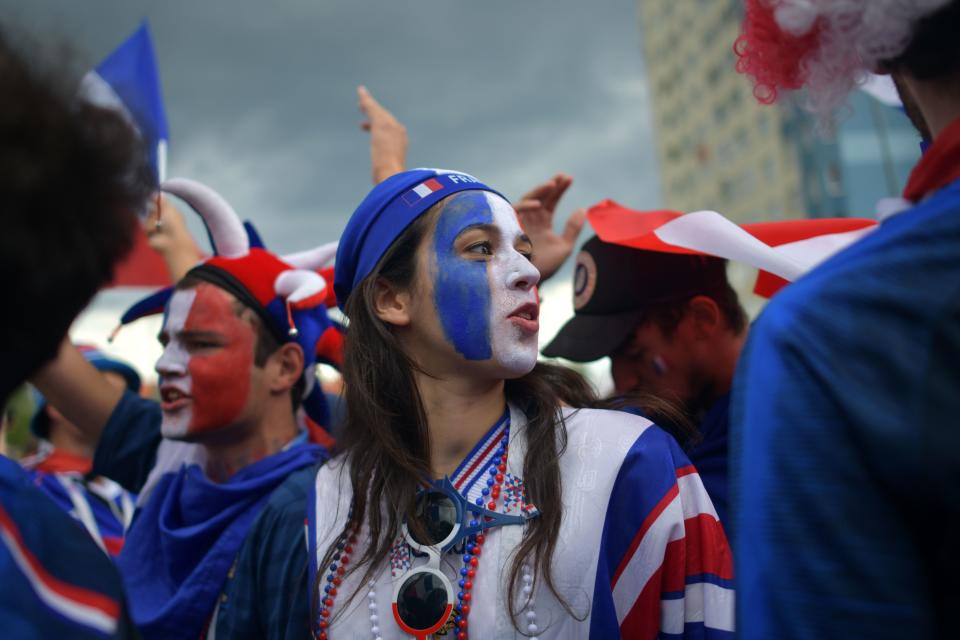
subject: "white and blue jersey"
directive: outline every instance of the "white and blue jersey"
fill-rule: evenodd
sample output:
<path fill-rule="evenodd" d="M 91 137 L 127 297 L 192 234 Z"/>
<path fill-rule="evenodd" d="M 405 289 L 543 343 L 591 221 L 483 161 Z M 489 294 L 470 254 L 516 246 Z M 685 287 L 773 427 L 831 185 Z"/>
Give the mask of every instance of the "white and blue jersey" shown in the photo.
<path fill-rule="evenodd" d="M 518 610 L 535 613 L 539 638 L 733 638 L 734 597 L 731 554 L 722 528 L 697 472 L 672 438 L 643 418 L 619 412 L 564 409 L 569 444 L 560 458 L 564 510 L 552 568 L 555 587 L 577 617 L 571 616 L 538 577 L 530 602 L 518 602 Z M 507 613 L 505 584 L 511 555 L 523 538 L 522 527 L 509 526 L 488 530 L 473 585 L 469 622 L 471 638 L 525 638 L 531 634 L 517 631 Z M 484 471 L 505 438 L 509 437 L 509 457 L 498 511 L 516 513 L 526 505 L 522 476 L 526 419 L 515 407 L 509 409 L 509 436 L 505 433 L 506 420 L 500 420 L 472 450 L 450 480 L 471 501 L 482 495 Z M 371 632 L 370 611 L 375 605 L 382 639 L 406 638 L 391 614 L 394 583 L 411 563 L 420 563 L 398 542 L 391 557 L 359 598 L 337 598 L 328 634 L 331 639 L 365 637 Z M 319 469 L 309 516 L 311 558 L 316 565 L 344 528 L 352 495 L 343 457 Z M 440 563 L 453 584 L 459 567 L 454 554 Z M 348 594 L 357 589 L 359 577 L 355 573 L 344 580 L 339 592 Z M 361 547 L 368 531 L 362 526 L 359 536 Z"/>

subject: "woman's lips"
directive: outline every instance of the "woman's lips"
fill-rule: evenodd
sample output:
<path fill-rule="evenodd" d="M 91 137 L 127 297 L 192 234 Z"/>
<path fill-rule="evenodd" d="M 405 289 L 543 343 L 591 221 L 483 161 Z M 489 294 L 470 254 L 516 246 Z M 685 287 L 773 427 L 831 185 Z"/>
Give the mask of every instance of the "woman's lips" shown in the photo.
<path fill-rule="evenodd" d="M 527 333 L 536 333 L 539 329 L 539 323 L 538 319 L 539 313 L 539 307 L 537 304 L 527 303 L 514 310 L 507 318 L 516 326 Z"/>

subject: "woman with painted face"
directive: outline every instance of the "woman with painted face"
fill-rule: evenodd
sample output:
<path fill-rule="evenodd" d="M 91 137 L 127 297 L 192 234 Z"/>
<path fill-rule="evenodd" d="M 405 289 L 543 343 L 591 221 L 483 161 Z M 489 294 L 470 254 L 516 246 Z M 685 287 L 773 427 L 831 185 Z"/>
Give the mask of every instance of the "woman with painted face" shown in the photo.
<path fill-rule="evenodd" d="M 658 633 L 701 637 L 705 627 L 720 638 L 734 629 L 731 560 L 724 533 L 697 473 L 673 440 L 648 420 L 622 413 L 582 408 L 596 402 L 589 385 L 574 372 L 537 362 L 539 273 L 530 261 L 533 248 L 507 199 L 475 178 L 459 172 L 421 169 L 396 174 L 375 187 L 353 215 L 340 242 L 334 279 L 337 299 L 350 321 L 345 353 L 347 415 L 341 455 L 319 470 L 308 510 L 314 634 L 317 638 L 535 637 L 566 638 L 656 637 Z"/>

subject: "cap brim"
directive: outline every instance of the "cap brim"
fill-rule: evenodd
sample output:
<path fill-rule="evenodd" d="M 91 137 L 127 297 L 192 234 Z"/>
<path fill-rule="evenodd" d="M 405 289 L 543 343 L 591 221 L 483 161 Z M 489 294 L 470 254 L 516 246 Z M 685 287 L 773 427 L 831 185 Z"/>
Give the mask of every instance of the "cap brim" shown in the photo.
<path fill-rule="evenodd" d="M 554 339 L 543 349 L 542 354 L 548 357 L 559 357 L 576 362 L 590 362 L 608 356 L 624 342 L 643 315 L 643 311 L 631 311 L 619 314 L 603 315 L 576 315 L 566 323 Z"/>

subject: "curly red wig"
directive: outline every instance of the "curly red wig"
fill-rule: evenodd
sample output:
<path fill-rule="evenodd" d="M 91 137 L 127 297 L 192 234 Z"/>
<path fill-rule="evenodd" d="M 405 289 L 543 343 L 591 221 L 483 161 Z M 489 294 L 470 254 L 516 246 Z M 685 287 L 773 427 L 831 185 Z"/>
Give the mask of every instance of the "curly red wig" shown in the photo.
<path fill-rule="evenodd" d="M 776 101 L 779 91 L 784 89 L 795 90 L 802 86 L 806 78 L 805 62 L 817 49 L 820 42 L 822 19 L 818 18 L 809 31 L 799 36 L 786 32 L 778 25 L 775 15 L 775 3 L 770 0 L 747 0 L 741 34 L 734 43 L 734 51 L 738 58 L 736 65 L 737 71 L 751 77 L 754 84 L 753 94 L 760 103 L 771 104 Z"/>

